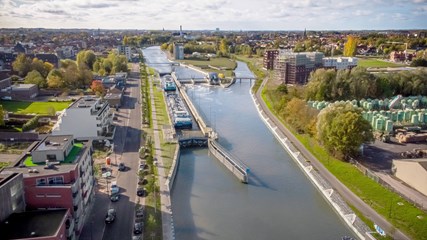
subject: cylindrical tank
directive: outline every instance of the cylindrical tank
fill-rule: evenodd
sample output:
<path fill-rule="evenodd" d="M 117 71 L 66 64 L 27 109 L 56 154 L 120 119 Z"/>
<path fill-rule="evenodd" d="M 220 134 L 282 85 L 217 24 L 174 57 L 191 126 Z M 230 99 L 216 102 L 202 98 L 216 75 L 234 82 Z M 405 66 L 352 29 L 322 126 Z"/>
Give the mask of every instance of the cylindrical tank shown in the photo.
<path fill-rule="evenodd" d="M 396 111 L 392 111 L 391 114 L 391 118 L 393 122 L 397 122 L 398 120 L 398 112 Z"/>
<path fill-rule="evenodd" d="M 390 133 L 393 131 L 393 122 L 391 120 L 387 120 L 385 126 L 385 132 Z"/>
<path fill-rule="evenodd" d="M 411 112 L 410 110 L 405 110 L 404 113 L 404 121 L 409 122 L 411 119 L 410 120 Z"/>
<path fill-rule="evenodd" d="M 377 117 L 378 116 L 374 115 L 372 117 L 371 124 L 374 129 L 375 129 Z"/>
<path fill-rule="evenodd" d="M 419 112 L 418 115 L 418 119 L 419 123 L 424 123 L 424 113 L 423 112 Z"/>
<path fill-rule="evenodd" d="M 414 115 L 413 115 L 411 119 L 411 123 L 414 124 L 418 124 L 418 116 Z"/>
<path fill-rule="evenodd" d="M 397 121 L 402 122 L 404 121 L 404 111 L 403 110 L 399 110 L 398 113 Z"/>
<path fill-rule="evenodd" d="M 384 120 L 380 118 L 376 119 L 375 129 L 379 131 L 385 130 L 384 129 Z"/>

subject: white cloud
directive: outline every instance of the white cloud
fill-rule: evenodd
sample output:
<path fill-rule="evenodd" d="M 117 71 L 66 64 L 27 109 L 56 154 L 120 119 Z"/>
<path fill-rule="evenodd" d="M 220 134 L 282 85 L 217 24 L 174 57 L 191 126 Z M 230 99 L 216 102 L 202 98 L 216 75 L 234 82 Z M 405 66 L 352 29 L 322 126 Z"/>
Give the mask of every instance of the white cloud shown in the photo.
<path fill-rule="evenodd" d="M 186 29 L 205 29 L 215 27 L 223 29 L 297 29 L 338 29 L 409 28 L 413 25 L 421 26 L 427 22 L 427 17 L 422 15 L 426 8 L 427 0 L 361 0 L 353 1 L 331 0 L 261 0 L 182 0 L 178 1 L 166 0 L 147 1 L 129 0 L 109 0 L 99 1 L 77 0 L 0 0 L 0 27 L 40 27 L 61 28 L 66 27 L 99 28 L 122 28 L 155 29 L 163 28 L 170 29 L 177 29 L 181 24 Z M 392 16 L 402 22 L 388 20 L 384 16 Z M 373 20 L 376 25 L 371 24 Z"/>

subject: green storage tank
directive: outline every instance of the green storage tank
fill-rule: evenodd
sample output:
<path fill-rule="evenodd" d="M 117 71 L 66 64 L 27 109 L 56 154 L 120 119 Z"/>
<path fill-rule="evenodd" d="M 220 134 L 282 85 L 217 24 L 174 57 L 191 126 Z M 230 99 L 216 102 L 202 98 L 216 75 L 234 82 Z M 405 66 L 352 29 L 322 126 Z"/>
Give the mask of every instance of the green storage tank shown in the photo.
<path fill-rule="evenodd" d="M 390 133 L 393 131 L 393 122 L 391 120 L 387 120 L 385 124 L 385 132 Z"/>
<path fill-rule="evenodd" d="M 405 110 L 404 113 L 404 120 L 405 122 L 409 122 L 411 119 L 411 111 L 409 110 Z"/>
<path fill-rule="evenodd" d="M 383 131 L 385 126 L 384 125 L 384 120 L 380 118 L 379 118 L 377 119 L 376 120 L 375 129 L 379 131 Z"/>
<path fill-rule="evenodd" d="M 411 123 L 417 125 L 418 123 L 418 116 L 417 115 L 413 115 L 411 119 Z"/>
<path fill-rule="evenodd" d="M 418 119 L 419 123 L 424 123 L 424 116 L 425 116 L 423 112 L 419 112 L 418 115 Z"/>
<path fill-rule="evenodd" d="M 393 122 L 397 122 L 398 120 L 398 115 L 397 111 L 392 111 L 391 114 L 391 118 Z"/>
<path fill-rule="evenodd" d="M 399 110 L 398 112 L 398 116 L 397 121 L 402 122 L 404 121 L 404 111 L 403 110 Z"/>
<path fill-rule="evenodd" d="M 376 124 L 376 120 L 378 119 L 376 115 L 373 115 L 371 122 L 371 126 L 375 129 Z"/>

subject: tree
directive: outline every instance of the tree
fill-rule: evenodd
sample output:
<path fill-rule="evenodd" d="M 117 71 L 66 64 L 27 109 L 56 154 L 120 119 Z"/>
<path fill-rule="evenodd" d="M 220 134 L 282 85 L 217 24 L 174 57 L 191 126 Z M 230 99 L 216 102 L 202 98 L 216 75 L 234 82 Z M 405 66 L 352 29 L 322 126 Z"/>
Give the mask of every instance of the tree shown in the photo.
<path fill-rule="evenodd" d="M 4 126 L 5 124 L 4 120 L 5 114 L 5 112 L 2 105 L 0 105 L 0 126 Z"/>
<path fill-rule="evenodd" d="M 92 81 L 91 88 L 92 91 L 96 93 L 97 96 L 104 96 L 106 92 L 106 90 L 102 84 L 102 82 L 98 80 L 94 80 L 96 81 Z"/>
<path fill-rule="evenodd" d="M 92 50 L 88 50 L 86 51 L 80 51 L 77 55 L 77 64 L 79 68 L 83 68 L 85 67 L 91 70 L 93 69 L 93 66 L 96 60 L 96 56 Z"/>
<path fill-rule="evenodd" d="M 228 56 L 229 54 L 228 43 L 227 39 L 223 38 L 222 38 L 220 42 L 219 48 L 219 52 L 220 52 L 222 56 Z"/>
<path fill-rule="evenodd" d="M 369 122 L 362 117 L 360 110 L 347 103 L 334 103 L 325 108 L 319 113 L 317 123 L 317 137 L 329 152 L 338 157 L 343 158 L 357 155 L 359 147 L 364 143 L 369 142 L 373 140 L 372 128 Z"/>
<path fill-rule="evenodd" d="M 127 45 L 129 44 L 129 40 L 128 36 L 125 35 L 123 39 L 123 40 L 122 44 L 126 46 Z"/>
<path fill-rule="evenodd" d="M 25 78 L 25 81 L 23 81 L 27 84 L 35 84 L 40 88 L 44 88 L 48 85 L 47 84 L 46 80 L 38 71 L 34 70 L 30 72 L 29 72 Z"/>
<path fill-rule="evenodd" d="M 33 70 L 37 71 L 45 78 L 49 72 L 48 73 L 47 69 L 46 69 L 43 61 L 38 59 L 39 58 L 33 58 L 31 65 L 31 69 L 33 72 Z"/>
<path fill-rule="evenodd" d="M 54 69 L 50 71 L 47 77 L 47 84 L 49 88 L 63 88 L 65 85 L 63 79 L 63 77 L 61 71 L 57 69 Z"/>
<path fill-rule="evenodd" d="M 293 97 L 288 103 L 285 108 L 285 120 L 290 124 L 300 133 L 308 133 L 312 134 L 311 130 L 315 129 L 314 126 L 316 121 L 317 111 L 313 108 L 309 107 L 304 100 Z"/>
<path fill-rule="evenodd" d="M 427 61 L 426 59 L 418 58 L 414 60 L 413 60 L 410 66 L 415 67 L 427 67 Z"/>
<path fill-rule="evenodd" d="M 351 35 L 350 35 L 348 36 L 347 37 L 347 41 L 344 46 L 344 56 L 349 57 L 355 56 L 356 52 L 357 42 L 357 38 Z"/>
<path fill-rule="evenodd" d="M 28 74 L 27 73 L 31 71 L 31 64 L 32 62 L 30 58 L 26 57 L 26 55 L 24 54 L 19 54 L 16 59 L 12 64 L 13 70 L 18 73 L 19 76 L 24 77 Z"/>

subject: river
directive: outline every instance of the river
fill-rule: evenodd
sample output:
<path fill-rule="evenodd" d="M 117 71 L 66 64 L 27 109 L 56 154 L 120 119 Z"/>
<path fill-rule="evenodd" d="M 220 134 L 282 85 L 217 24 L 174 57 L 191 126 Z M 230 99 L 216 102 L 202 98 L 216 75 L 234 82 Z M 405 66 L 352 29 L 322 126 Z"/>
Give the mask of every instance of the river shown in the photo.
<path fill-rule="evenodd" d="M 212 156 L 210 156 L 207 149 L 182 149 L 176 182 L 172 191 L 172 206 L 176 239 L 329 239 L 339 239 L 343 236 L 354 236 L 344 223 L 278 142 L 259 117 L 250 95 L 251 83 L 247 79 L 226 89 L 217 86 L 197 85 L 188 87 L 188 94 L 207 122 L 219 135 L 219 142 L 234 155 L 238 156 L 250 169 L 249 184 L 243 184 Z M 242 77 L 252 75 L 245 63 L 239 63 L 235 73 Z M 157 47 L 144 51 L 144 57 L 149 59 L 152 52 L 160 51 Z"/>

